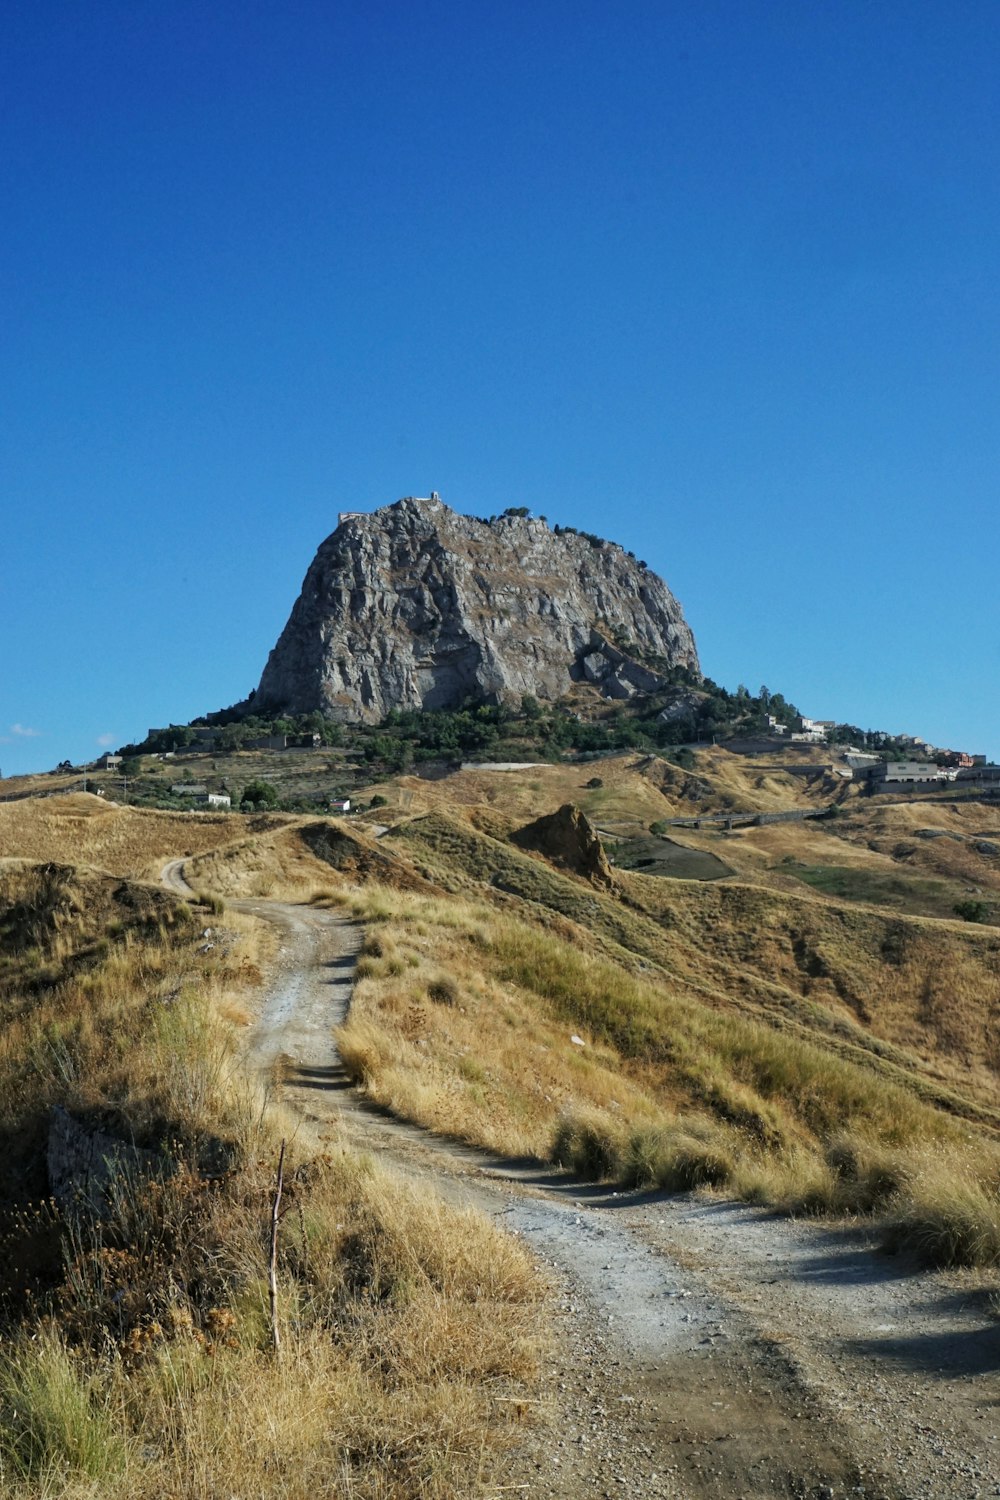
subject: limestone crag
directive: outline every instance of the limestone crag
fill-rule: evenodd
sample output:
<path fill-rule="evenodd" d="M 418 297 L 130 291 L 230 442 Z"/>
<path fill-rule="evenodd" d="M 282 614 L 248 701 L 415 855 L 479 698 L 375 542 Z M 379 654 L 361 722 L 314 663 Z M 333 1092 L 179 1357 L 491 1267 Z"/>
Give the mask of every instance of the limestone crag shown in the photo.
<path fill-rule="evenodd" d="M 627 697 L 659 686 L 662 671 L 678 665 L 699 672 L 694 640 L 678 603 L 660 578 L 617 545 L 567 531 L 553 532 L 545 521 L 509 514 L 489 522 L 459 515 L 436 498 L 408 498 L 368 514 L 347 516 L 317 552 L 286 626 L 267 663 L 253 701 L 254 713 L 320 711 L 332 717 L 378 722 L 393 708 L 452 708 L 470 698 L 517 703 L 524 695 L 555 701 L 579 681 L 594 682 L 607 697 Z"/>

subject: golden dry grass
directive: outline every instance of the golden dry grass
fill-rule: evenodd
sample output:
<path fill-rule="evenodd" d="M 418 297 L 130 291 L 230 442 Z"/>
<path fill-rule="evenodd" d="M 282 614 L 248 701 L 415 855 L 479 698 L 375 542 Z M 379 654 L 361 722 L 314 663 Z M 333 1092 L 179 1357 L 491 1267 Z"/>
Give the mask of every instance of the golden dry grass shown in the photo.
<path fill-rule="evenodd" d="M 899 804 L 877 804 L 854 810 L 844 821 L 841 837 L 888 860 L 896 867 L 916 875 L 925 874 L 963 882 L 971 889 L 991 893 L 1000 892 L 1000 856 L 989 850 L 990 845 L 1000 848 L 1000 812 L 975 802 L 955 807 L 934 803 L 907 802 Z"/>
<path fill-rule="evenodd" d="M 272 1352 L 267 1299 L 267 1225 L 277 1152 L 267 1111 L 241 1074 L 225 1015 L 247 994 L 256 955 L 253 925 L 227 912 L 210 949 L 201 939 L 201 919 L 168 894 L 84 870 L 10 863 L 0 873 L 5 1026 L 0 1046 L 4 1195 L 22 1206 L 5 1217 L 0 1242 L 0 1282 L 6 1327 L 0 1354 L 0 1494 L 5 1497 L 260 1494 L 300 1497 L 343 1492 L 373 1500 L 472 1494 L 488 1481 L 529 1404 L 545 1321 L 538 1304 L 543 1288 L 524 1250 L 475 1212 L 461 1213 L 339 1149 L 321 1159 L 290 1155 L 278 1269 L 283 1358 Z M 42 1190 L 48 1107 L 57 1103 L 128 1142 L 156 1150 L 161 1167 L 150 1177 L 122 1168 L 99 1220 L 87 1211 L 65 1220 L 30 1205 L 30 1193 Z"/>
<path fill-rule="evenodd" d="M 505 1153 L 547 1155 L 554 1127 L 562 1111 L 584 1104 L 625 1111 L 631 1119 L 656 1119 L 657 1107 L 638 1079 L 629 1079 L 614 1048 L 592 1042 L 582 1049 L 571 1041 L 572 1026 L 561 1017 L 543 1012 L 534 993 L 495 971 L 492 959 L 501 918 L 486 905 L 367 889 L 354 897 L 354 909 L 371 924 L 363 948 L 349 1022 L 338 1031 L 338 1044 L 346 1066 L 375 1101 L 442 1134 Z"/>
<path fill-rule="evenodd" d="M 262 831 L 187 862 L 184 870 L 189 883 L 236 898 L 245 897 L 307 902 L 322 897 L 325 891 L 345 889 L 369 881 L 427 889 L 433 886 L 407 860 L 387 851 L 363 825 L 304 817 L 289 821 L 287 826 Z"/>
<path fill-rule="evenodd" d="M 745 1015 L 717 1010 L 678 990 L 660 973 L 635 974 L 589 946 L 585 933 L 566 920 L 547 931 L 488 905 L 454 899 L 444 902 L 382 890 L 357 896 L 357 910 L 378 923 L 369 932 L 350 1019 L 339 1035 L 344 1060 L 374 1099 L 423 1124 L 502 1151 L 542 1150 L 561 1115 L 599 1111 L 624 1129 L 698 1113 L 725 1123 L 747 1148 L 817 1147 L 847 1124 L 890 1142 L 951 1138 L 957 1127 L 911 1091 L 906 1075 L 872 1055 L 865 1066 L 822 1046 L 822 1038 L 767 1026 Z"/>
<path fill-rule="evenodd" d="M 243 820 L 215 814 L 162 812 L 118 806 L 87 792 L 57 797 L 0 804 L 0 858 L 20 858 L 38 862 L 71 860 L 74 864 L 88 864 L 128 878 L 156 880 L 163 863 L 171 857 L 197 854 L 231 841 L 244 833 Z"/>
<path fill-rule="evenodd" d="M 632 752 L 585 763 L 545 765 L 514 772 L 493 772 L 468 769 L 436 782 L 408 774 L 378 787 L 389 799 L 388 817 L 461 809 L 493 808 L 513 822 L 528 822 L 571 801 L 601 825 L 623 830 L 644 828 L 661 818 L 695 816 L 700 811 L 740 810 L 774 811 L 832 800 L 827 788 L 815 786 L 780 769 L 761 771 L 746 759 L 717 749 L 695 752 L 692 769 L 686 771 L 661 756 Z M 588 784 L 596 776 L 603 785 L 589 788 Z"/>
<path fill-rule="evenodd" d="M 519 1439 L 519 1421 L 529 1405 L 545 1328 L 538 1304 L 542 1287 L 524 1250 L 475 1212 L 460 1213 L 371 1165 L 337 1155 L 299 1170 L 288 1183 L 294 1211 L 283 1226 L 279 1267 L 281 1357 L 272 1352 L 266 1286 L 265 1223 L 272 1178 L 266 1164 L 249 1169 L 224 1201 L 188 1204 L 185 1229 L 216 1247 L 215 1269 L 224 1292 L 206 1309 L 176 1287 L 153 1321 L 136 1319 L 116 1351 L 91 1350 L 67 1315 L 35 1332 L 27 1326 L 0 1349 L 0 1401 L 7 1417 L 0 1441 L 0 1495 L 85 1494 L 88 1481 L 99 1483 L 101 1496 L 260 1494 L 300 1497 L 345 1493 L 371 1500 L 476 1494 L 491 1479 L 502 1448 Z M 78 1277 L 78 1301 L 98 1283 Z"/>
<path fill-rule="evenodd" d="M 1000 1176 L 997 1146 L 952 1116 L 1000 1125 L 992 1111 L 997 1071 L 998 935 L 957 924 L 924 921 L 731 883 L 712 886 L 620 876 L 618 896 L 597 891 L 503 846 L 460 820 L 436 814 L 401 827 L 402 848 L 419 854 L 453 893 L 445 902 L 401 891 L 361 890 L 354 909 L 371 923 L 351 1017 L 339 1035 L 345 1062 L 363 1087 L 382 1105 L 433 1129 L 501 1151 L 544 1152 L 590 1175 L 678 1187 L 717 1183 L 751 1198 L 797 1209 L 868 1213 L 890 1207 L 905 1236 L 932 1256 L 990 1260 L 990 1235 L 975 1235 L 959 1204 L 937 1231 L 917 1183 L 944 1180 L 931 1169 L 944 1153 L 970 1204 L 993 1202 Z"/>
<path fill-rule="evenodd" d="M 328 867 L 312 853 L 300 836 L 301 819 L 289 826 L 244 836 L 221 848 L 209 851 L 187 862 L 185 869 L 186 879 L 195 887 L 215 891 L 227 898 L 262 898 L 280 900 L 308 900 L 313 891 L 331 883 L 331 874 Z"/>
<path fill-rule="evenodd" d="M 846 1056 L 900 1070 L 926 1095 L 975 1118 L 987 1118 L 994 1109 L 997 1059 L 994 1041 L 1000 993 L 997 933 L 958 922 L 925 921 L 807 894 L 796 896 L 732 881 L 704 883 L 619 874 L 616 892 L 598 890 L 439 812 L 403 825 L 387 840 L 456 892 L 478 892 L 500 903 L 526 902 L 579 924 L 579 943 L 596 948 L 633 970 L 643 960 L 663 970 L 676 991 L 717 1009 L 735 1008 Z"/>

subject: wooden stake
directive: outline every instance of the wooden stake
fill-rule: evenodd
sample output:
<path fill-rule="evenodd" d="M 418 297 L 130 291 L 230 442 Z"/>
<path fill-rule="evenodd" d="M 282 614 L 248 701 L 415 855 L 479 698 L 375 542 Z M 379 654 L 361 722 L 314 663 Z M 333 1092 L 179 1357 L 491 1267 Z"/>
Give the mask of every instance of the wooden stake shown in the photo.
<path fill-rule="evenodd" d="M 280 1336 L 277 1311 L 277 1288 L 276 1267 L 278 1227 L 280 1219 L 280 1206 L 283 1188 L 283 1168 L 286 1142 L 283 1138 L 281 1142 L 276 1184 L 271 1213 L 271 1231 L 269 1265 L 269 1278 L 270 1310 L 273 1346 L 276 1355 L 280 1355 Z"/>

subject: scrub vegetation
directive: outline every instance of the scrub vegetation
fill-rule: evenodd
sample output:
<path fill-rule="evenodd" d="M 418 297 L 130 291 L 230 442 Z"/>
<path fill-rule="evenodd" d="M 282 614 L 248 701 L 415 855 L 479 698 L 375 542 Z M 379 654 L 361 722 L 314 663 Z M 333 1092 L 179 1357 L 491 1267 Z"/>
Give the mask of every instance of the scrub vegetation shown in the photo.
<path fill-rule="evenodd" d="M 3 1181 L 0 1247 L 0 1495 L 142 1496 L 227 1494 L 397 1496 L 444 1496 L 476 1490 L 523 1413 L 538 1354 L 540 1282 L 524 1251 L 477 1214 L 449 1209 L 426 1189 L 419 1194 L 370 1162 L 335 1150 L 317 1158 L 289 1152 L 277 1266 L 280 1355 L 274 1351 L 268 1294 L 269 1219 L 281 1125 L 234 1064 L 230 1024 L 259 975 L 254 933 L 247 921 L 227 913 L 225 934 L 204 942 L 205 915 L 157 890 L 65 866 L 8 863 L 0 875 L 2 941 L 0 1079 Z M 44 1197 L 51 1110 L 66 1110 L 78 1136 L 122 1143 L 118 1165 L 100 1196 L 55 1204 Z"/>

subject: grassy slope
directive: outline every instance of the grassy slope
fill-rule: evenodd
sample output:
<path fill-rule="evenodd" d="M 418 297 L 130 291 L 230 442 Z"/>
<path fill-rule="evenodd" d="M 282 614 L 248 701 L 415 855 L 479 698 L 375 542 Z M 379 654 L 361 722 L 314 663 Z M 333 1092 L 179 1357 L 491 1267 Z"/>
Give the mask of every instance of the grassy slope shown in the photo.
<path fill-rule="evenodd" d="M 724 1181 L 750 1196 L 817 1206 L 867 1207 L 879 1201 L 916 1204 L 918 1183 L 966 1181 L 980 1219 L 996 1227 L 996 1025 L 1000 1001 L 997 937 L 960 924 L 932 922 L 730 882 L 709 885 L 626 876 L 610 897 L 477 830 L 463 819 L 434 814 L 398 826 L 391 840 L 428 876 L 455 893 L 447 903 L 392 891 L 356 898 L 369 919 L 379 922 L 342 1044 L 350 1066 L 380 1102 L 432 1126 L 502 1150 L 552 1149 L 584 1170 L 665 1182 Z M 992 1257 L 989 1234 L 985 1246 L 947 1254 Z M 988 1133 L 969 1145 L 973 1125 Z"/>
<path fill-rule="evenodd" d="M 468 1494 L 493 1472 L 492 1456 L 511 1433 L 540 1339 L 539 1281 L 521 1249 L 475 1214 L 461 1214 L 346 1155 L 289 1159 L 278 1271 L 284 1359 L 272 1355 L 267 1305 L 267 1225 L 277 1151 L 267 1118 L 235 1063 L 226 1015 L 237 1013 L 256 973 L 253 925 L 229 912 L 210 949 L 200 940 L 204 918 L 163 892 L 84 869 L 10 861 L 0 868 L 0 1000 L 6 1021 L 0 1040 L 0 1204 L 0 1496 L 260 1493 L 299 1498 L 329 1492 L 332 1477 L 358 1497 Z M 151 1180 L 125 1173 L 100 1220 L 85 1211 L 65 1218 L 41 1203 L 49 1107 L 58 1102 L 82 1122 L 154 1151 L 161 1167 Z"/>
<path fill-rule="evenodd" d="M 995 1087 L 998 1062 L 994 1031 L 1000 1004 L 999 937 L 958 923 L 927 924 L 731 882 L 709 884 L 621 874 L 618 894 L 605 894 L 456 820 L 437 813 L 401 826 L 394 838 L 441 880 L 468 890 L 484 885 L 574 920 L 584 930 L 583 943 L 600 945 L 619 962 L 634 969 L 635 957 L 658 966 L 674 989 L 714 1008 L 737 1008 L 797 1034 L 812 1033 L 819 1043 L 844 1055 L 878 1055 L 886 1066 L 904 1070 L 921 1093 L 948 1098 L 949 1108 L 986 1118 Z"/>
<path fill-rule="evenodd" d="M 485 1014 L 506 1016 L 495 1042 L 502 1065 L 484 1056 L 483 1015 L 431 1003 L 421 989 L 434 954 L 414 952 L 389 931 L 389 958 L 373 953 L 354 1008 L 356 1063 L 372 1092 L 416 1119 L 501 1149 L 544 1150 L 562 1114 L 607 1104 L 618 1121 L 663 1121 L 663 1108 L 700 1111 L 710 1123 L 746 1115 L 752 1156 L 769 1119 L 784 1148 L 806 1149 L 818 1163 L 840 1127 L 871 1133 L 870 1107 L 859 1102 L 873 1084 L 933 1110 L 912 1128 L 912 1139 L 931 1141 L 952 1119 L 996 1125 L 998 953 L 996 935 L 961 923 L 916 921 L 875 906 L 826 900 L 781 871 L 787 857 L 879 873 L 900 871 L 896 861 L 860 836 L 869 810 L 861 803 L 835 824 L 777 825 L 730 835 L 683 832 L 690 846 L 721 851 L 739 876 L 713 885 L 620 874 L 617 895 L 599 892 L 505 842 L 522 806 L 553 806 L 576 778 L 579 794 L 627 799 L 659 776 L 662 762 L 624 758 L 598 764 L 605 787 L 586 789 L 581 768 L 559 767 L 508 775 L 467 771 L 442 783 L 419 783 L 421 798 L 464 812 L 405 817 L 380 844 L 346 832 L 328 873 L 316 847 L 290 855 L 300 835 L 290 828 L 284 855 L 256 844 L 257 882 L 293 879 L 306 894 L 373 881 L 474 899 L 481 908 L 546 928 L 547 938 L 565 943 L 556 968 L 575 975 L 580 953 L 608 964 L 601 981 L 611 995 L 628 996 L 629 1019 L 617 1008 L 550 1001 L 503 966 L 499 948 L 462 953 L 449 926 L 430 926 L 444 972 L 480 969 L 482 983 L 502 985 Z M 703 1062 L 709 1053 L 703 1011 L 747 1030 L 718 1044 L 713 1086 L 654 1054 L 657 1036 L 674 1027 L 690 1037 Z M 696 770 L 740 788 L 744 806 L 753 783 L 770 777 L 733 758 L 714 752 Z M 554 1065 L 572 1027 L 602 1049 L 606 1069 L 574 1048 L 567 1071 Z M 543 1057 L 547 1087 L 524 1085 Z M 783 1091 L 808 1095 L 813 1122 Z M 776 1033 L 779 1053 L 799 1049 L 787 1073 L 774 1055 Z M 237 886 L 241 858 L 232 850 L 223 857 Z M 400 779 L 399 801 L 413 803 L 413 778 Z M 627 988 L 636 979 L 654 987 L 655 999 Z M 643 817 L 663 807 L 654 801 L 639 800 Z M 864 1070 L 849 1088 L 844 1067 Z M 876 812 L 880 823 L 901 813 L 894 808 Z"/>
<path fill-rule="evenodd" d="M 122 876 L 140 879 L 156 879 L 164 862 L 174 856 L 199 853 L 234 840 L 245 828 L 245 821 L 222 815 L 158 812 L 122 807 L 87 792 L 62 796 L 0 804 L 0 858 L 9 857 L 86 863 Z"/>

